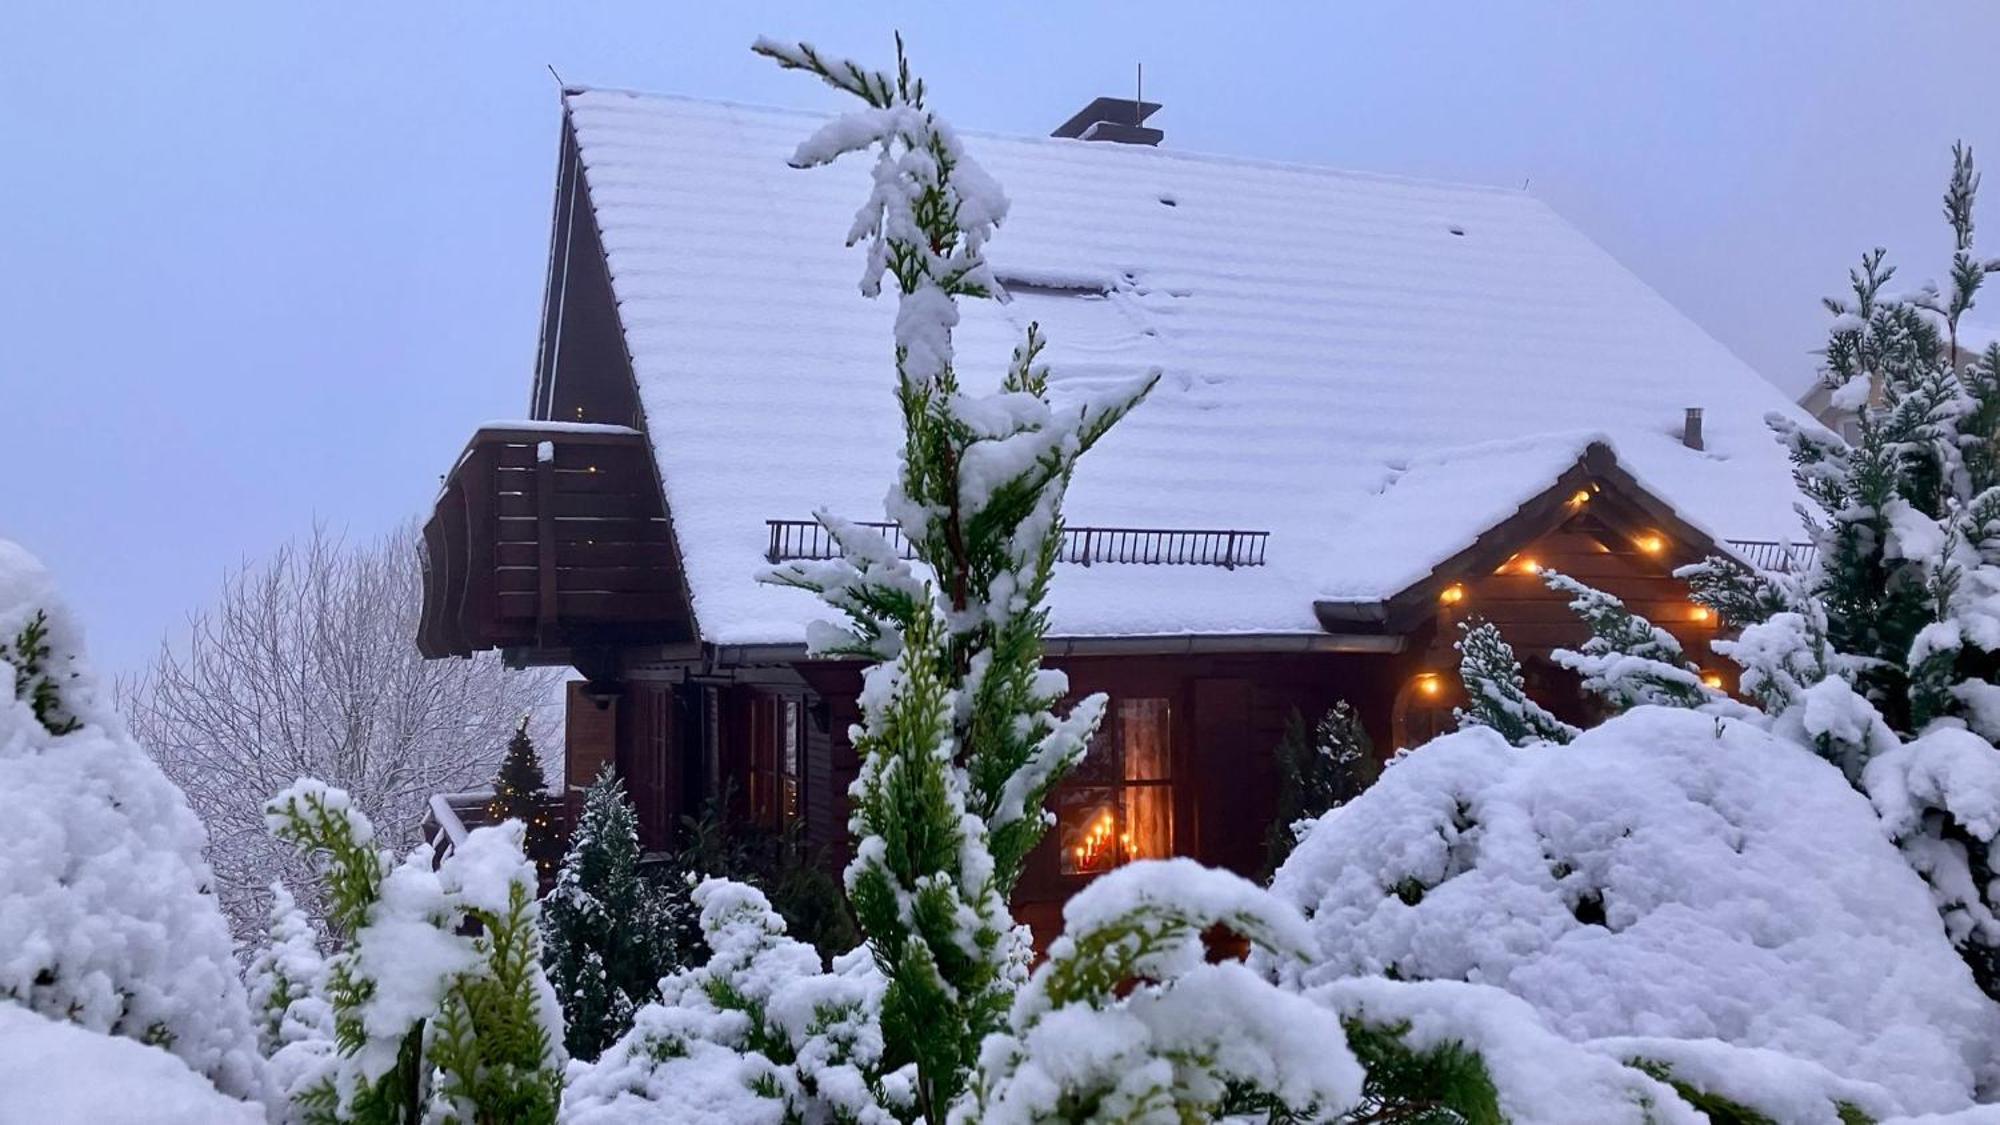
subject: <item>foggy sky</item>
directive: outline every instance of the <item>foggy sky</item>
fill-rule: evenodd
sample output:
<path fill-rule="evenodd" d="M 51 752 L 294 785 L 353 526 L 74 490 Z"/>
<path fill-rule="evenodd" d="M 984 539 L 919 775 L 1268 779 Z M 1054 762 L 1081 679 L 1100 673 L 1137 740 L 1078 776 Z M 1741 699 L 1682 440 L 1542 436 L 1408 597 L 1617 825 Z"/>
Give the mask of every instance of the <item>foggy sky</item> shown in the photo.
<path fill-rule="evenodd" d="M 1802 390 L 1826 319 L 1817 306 L 1864 247 L 1887 244 L 1910 278 L 1941 275 L 1948 242 L 1938 209 L 1951 140 L 1964 137 L 2000 168 L 2000 87 L 1982 52 L 2000 38 L 2000 6 L 1982 3 L 1381 4 L 911 5 L 354 3 L 326 6 L 8 2 L 0 37 L 0 537 L 18 539 L 52 566 L 109 671 L 134 671 L 235 566 L 320 521 L 364 538 L 421 512 L 475 424 L 525 414 L 537 329 L 559 121 L 555 79 L 782 105 L 837 108 L 834 96 L 747 53 L 756 33 L 806 38 L 830 50 L 884 62 L 900 27 L 941 111 L 964 128 L 1043 134 L 1097 94 L 1129 95 L 1139 61 L 1169 147 L 1519 187 L 1527 185 L 1775 383 Z M 2000 178 L 1989 189 L 1987 254 L 2000 250 Z"/>

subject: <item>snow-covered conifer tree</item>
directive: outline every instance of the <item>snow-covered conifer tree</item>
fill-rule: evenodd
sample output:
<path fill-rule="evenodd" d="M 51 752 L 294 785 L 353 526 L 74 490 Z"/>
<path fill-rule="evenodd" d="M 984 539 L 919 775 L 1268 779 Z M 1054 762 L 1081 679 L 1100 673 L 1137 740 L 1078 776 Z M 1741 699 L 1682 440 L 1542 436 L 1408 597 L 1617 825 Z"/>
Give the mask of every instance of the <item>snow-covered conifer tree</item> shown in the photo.
<path fill-rule="evenodd" d="M 1289 716 L 1285 735 L 1277 747 L 1279 782 L 1277 808 L 1267 840 L 1271 866 L 1274 870 L 1290 852 L 1301 828 L 1360 793 L 1379 773 L 1379 762 L 1357 712 L 1345 701 L 1337 701 L 1309 729 L 1296 710 Z"/>
<path fill-rule="evenodd" d="M 568 1053 L 574 1058 L 591 1061 L 631 1027 L 634 1011 L 656 996 L 660 979 L 679 966 L 674 940 L 685 926 L 666 913 L 683 900 L 659 893 L 638 871 L 640 851 L 636 815 L 618 778 L 607 769 L 586 791 L 582 814 L 554 886 L 542 906 L 547 972 L 565 1012 Z"/>
<path fill-rule="evenodd" d="M 1102 715 L 1104 698 L 1091 696 L 1062 717 L 1054 709 L 1068 692 L 1064 676 L 1040 667 L 1046 592 L 1061 543 L 1063 494 L 1078 459 L 1149 391 L 1157 373 L 1102 399 L 1061 405 L 1051 402 L 1039 333 L 1031 327 L 993 394 L 962 387 L 951 343 L 959 299 L 1000 296 L 983 251 L 1007 210 L 1005 197 L 926 102 L 900 51 L 894 74 L 827 57 L 810 47 L 760 40 L 754 50 L 856 97 L 867 107 L 826 125 L 799 146 L 792 163 L 808 168 L 874 148 L 873 188 L 848 236 L 868 245 L 862 292 L 876 295 L 887 272 L 898 288 L 894 389 L 905 424 L 905 446 L 888 506 L 918 560 L 910 567 L 879 534 L 824 512 L 818 515 L 845 557 L 783 566 L 768 579 L 813 591 L 849 617 L 849 628 L 820 625 L 807 638 L 815 653 L 876 660 L 866 673 L 855 743 L 863 764 L 853 792 L 852 828 L 859 841 L 846 877 L 850 900 L 887 986 L 880 1016 L 889 1058 L 917 1063 L 916 1102 L 926 1120 L 940 1121 L 961 1092 L 982 1038 L 998 1029 L 1027 963 L 1028 942 L 1006 905 L 1025 858 L 1048 824 L 1044 795 L 1083 752 Z"/>
<path fill-rule="evenodd" d="M 1487 621 L 1475 619 L 1460 623 L 1462 636 L 1455 646 L 1461 654 L 1460 674 L 1468 704 L 1455 713 L 1460 726 L 1489 726 L 1512 744 L 1521 745 L 1539 741 L 1565 743 L 1579 733 L 1528 697 L 1518 661 L 1496 626 Z"/>
<path fill-rule="evenodd" d="M 1551 654 L 1555 663 L 1581 675 L 1584 689 L 1604 699 L 1616 712 L 1644 704 L 1695 707 L 1721 699 L 1721 694 L 1703 684 L 1699 668 L 1687 660 L 1677 639 L 1627 608 L 1620 599 L 1550 569 L 1540 575 L 1551 590 L 1572 596 L 1569 606 L 1590 627 L 1591 635 L 1578 652 L 1560 648 Z"/>
<path fill-rule="evenodd" d="M 326 968 L 313 928 L 281 880 L 272 882 L 273 903 L 268 940 L 254 955 L 244 971 L 249 999 L 258 1020 L 259 1039 L 268 1057 L 304 1030 L 294 1012 L 294 1005 L 309 1004 L 324 993 Z"/>
<path fill-rule="evenodd" d="M 0 539 L 0 1005 L 16 1005 L 99 1034 L 123 1037 L 169 1052 L 225 1095 L 254 1101 L 267 1089 L 252 1018 L 202 851 L 206 835 L 185 799 L 135 741 L 82 657 L 79 632 L 64 609 L 45 570 L 21 548 Z"/>

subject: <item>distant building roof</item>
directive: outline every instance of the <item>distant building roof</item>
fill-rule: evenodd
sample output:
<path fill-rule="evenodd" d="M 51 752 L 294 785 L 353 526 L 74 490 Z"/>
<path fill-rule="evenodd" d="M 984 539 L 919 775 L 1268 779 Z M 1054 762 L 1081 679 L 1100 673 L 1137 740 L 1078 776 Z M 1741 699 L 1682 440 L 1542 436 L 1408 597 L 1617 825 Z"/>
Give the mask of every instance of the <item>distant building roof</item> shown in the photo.
<path fill-rule="evenodd" d="M 1540 201 L 1525 193 L 1118 145 L 967 134 L 968 146 L 1014 201 L 989 257 L 1015 295 L 1010 305 L 969 300 L 958 336 L 960 376 L 974 388 L 992 384 L 1029 321 L 1043 325 L 1057 397 L 1164 369 L 1156 393 L 1081 464 L 1066 510 L 1072 524 L 1269 530 L 1264 567 L 1064 566 L 1051 591 L 1054 634 L 1316 632 L 1315 599 L 1379 595 L 1509 505 L 1486 484 L 1540 488 L 1538 467 L 1574 460 L 1582 434 L 1613 447 L 1619 462 L 1689 521 L 1721 538 L 1788 539 L 1797 531 L 1788 463 L 1762 417 L 1796 406 Z M 901 444 L 889 352 L 895 300 L 857 295 L 862 253 L 840 243 L 867 191 L 868 160 L 800 172 L 786 160 L 823 115 L 588 90 L 566 98 L 704 640 L 736 644 L 793 642 L 824 610 L 805 595 L 752 582 L 767 545 L 766 519 L 803 517 L 822 505 L 854 518 L 879 518 Z M 1513 452 L 1535 464 L 1518 471 L 1443 473 L 1435 466 L 1470 445 L 1482 464 Z M 1680 443 L 1683 408 L 1705 407 L 1706 450 Z"/>

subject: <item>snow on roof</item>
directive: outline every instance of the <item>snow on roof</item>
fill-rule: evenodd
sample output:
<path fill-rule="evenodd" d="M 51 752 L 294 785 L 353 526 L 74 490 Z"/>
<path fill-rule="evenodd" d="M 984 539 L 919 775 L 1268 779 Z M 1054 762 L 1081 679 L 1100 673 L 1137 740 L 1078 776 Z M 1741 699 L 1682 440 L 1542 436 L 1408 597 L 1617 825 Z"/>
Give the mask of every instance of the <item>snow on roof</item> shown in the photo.
<path fill-rule="evenodd" d="M 1266 567 L 1063 566 L 1050 594 L 1054 635 L 1316 632 L 1315 597 L 1385 596 L 1420 563 L 1414 541 L 1474 537 L 1505 504 L 1481 474 L 1402 506 L 1386 521 L 1373 499 L 1405 466 L 1448 449 L 1539 434 L 1604 434 L 1625 466 L 1694 522 L 1731 538 L 1788 539 L 1797 527 L 1787 461 L 1761 419 L 1771 410 L 1803 415 L 1775 389 L 1539 201 L 1525 193 L 1098 143 L 967 134 L 969 147 L 1014 201 L 989 255 L 1013 302 L 968 301 L 958 337 L 960 377 L 973 387 L 995 380 L 1028 321 L 1042 323 L 1058 397 L 1163 368 L 1160 388 L 1082 462 L 1065 511 L 1072 525 L 1269 530 Z M 868 189 L 865 160 L 800 172 L 786 160 L 824 115 L 610 91 L 584 91 L 567 97 L 703 639 L 718 643 L 793 643 L 824 609 L 809 596 L 752 582 L 768 540 L 765 519 L 802 518 L 821 505 L 854 518 L 879 518 L 900 445 L 890 347 L 894 300 L 859 297 L 862 254 L 840 243 Z M 1680 444 L 1682 414 L 1691 405 L 1705 408 L 1705 453 Z M 1548 443 L 1528 443 L 1522 457 L 1551 459 Z"/>

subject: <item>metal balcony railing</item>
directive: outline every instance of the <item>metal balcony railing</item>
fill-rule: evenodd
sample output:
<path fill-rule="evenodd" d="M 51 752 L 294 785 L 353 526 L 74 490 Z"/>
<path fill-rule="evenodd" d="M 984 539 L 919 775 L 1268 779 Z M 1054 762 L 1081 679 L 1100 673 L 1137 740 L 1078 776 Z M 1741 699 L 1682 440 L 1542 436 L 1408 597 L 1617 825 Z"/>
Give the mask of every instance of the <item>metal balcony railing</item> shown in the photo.
<path fill-rule="evenodd" d="M 1154 565 L 1215 566 L 1230 569 L 1264 565 L 1268 531 L 1066 526 L 1059 561 L 1087 566 L 1099 563 Z M 838 556 L 838 550 L 825 528 L 813 520 L 768 520 L 769 542 L 765 558 L 770 562 L 830 559 Z M 869 522 L 861 525 L 880 531 L 904 559 L 914 558 L 914 551 L 896 523 Z"/>
<path fill-rule="evenodd" d="M 1728 540 L 1727 545 L 1742 559 L 1760 570 L 1782 573 L 1794 573 L 1810 567 L 1816 559 L 1817 549 L 1813 544 L 1752 540 Z"/>

